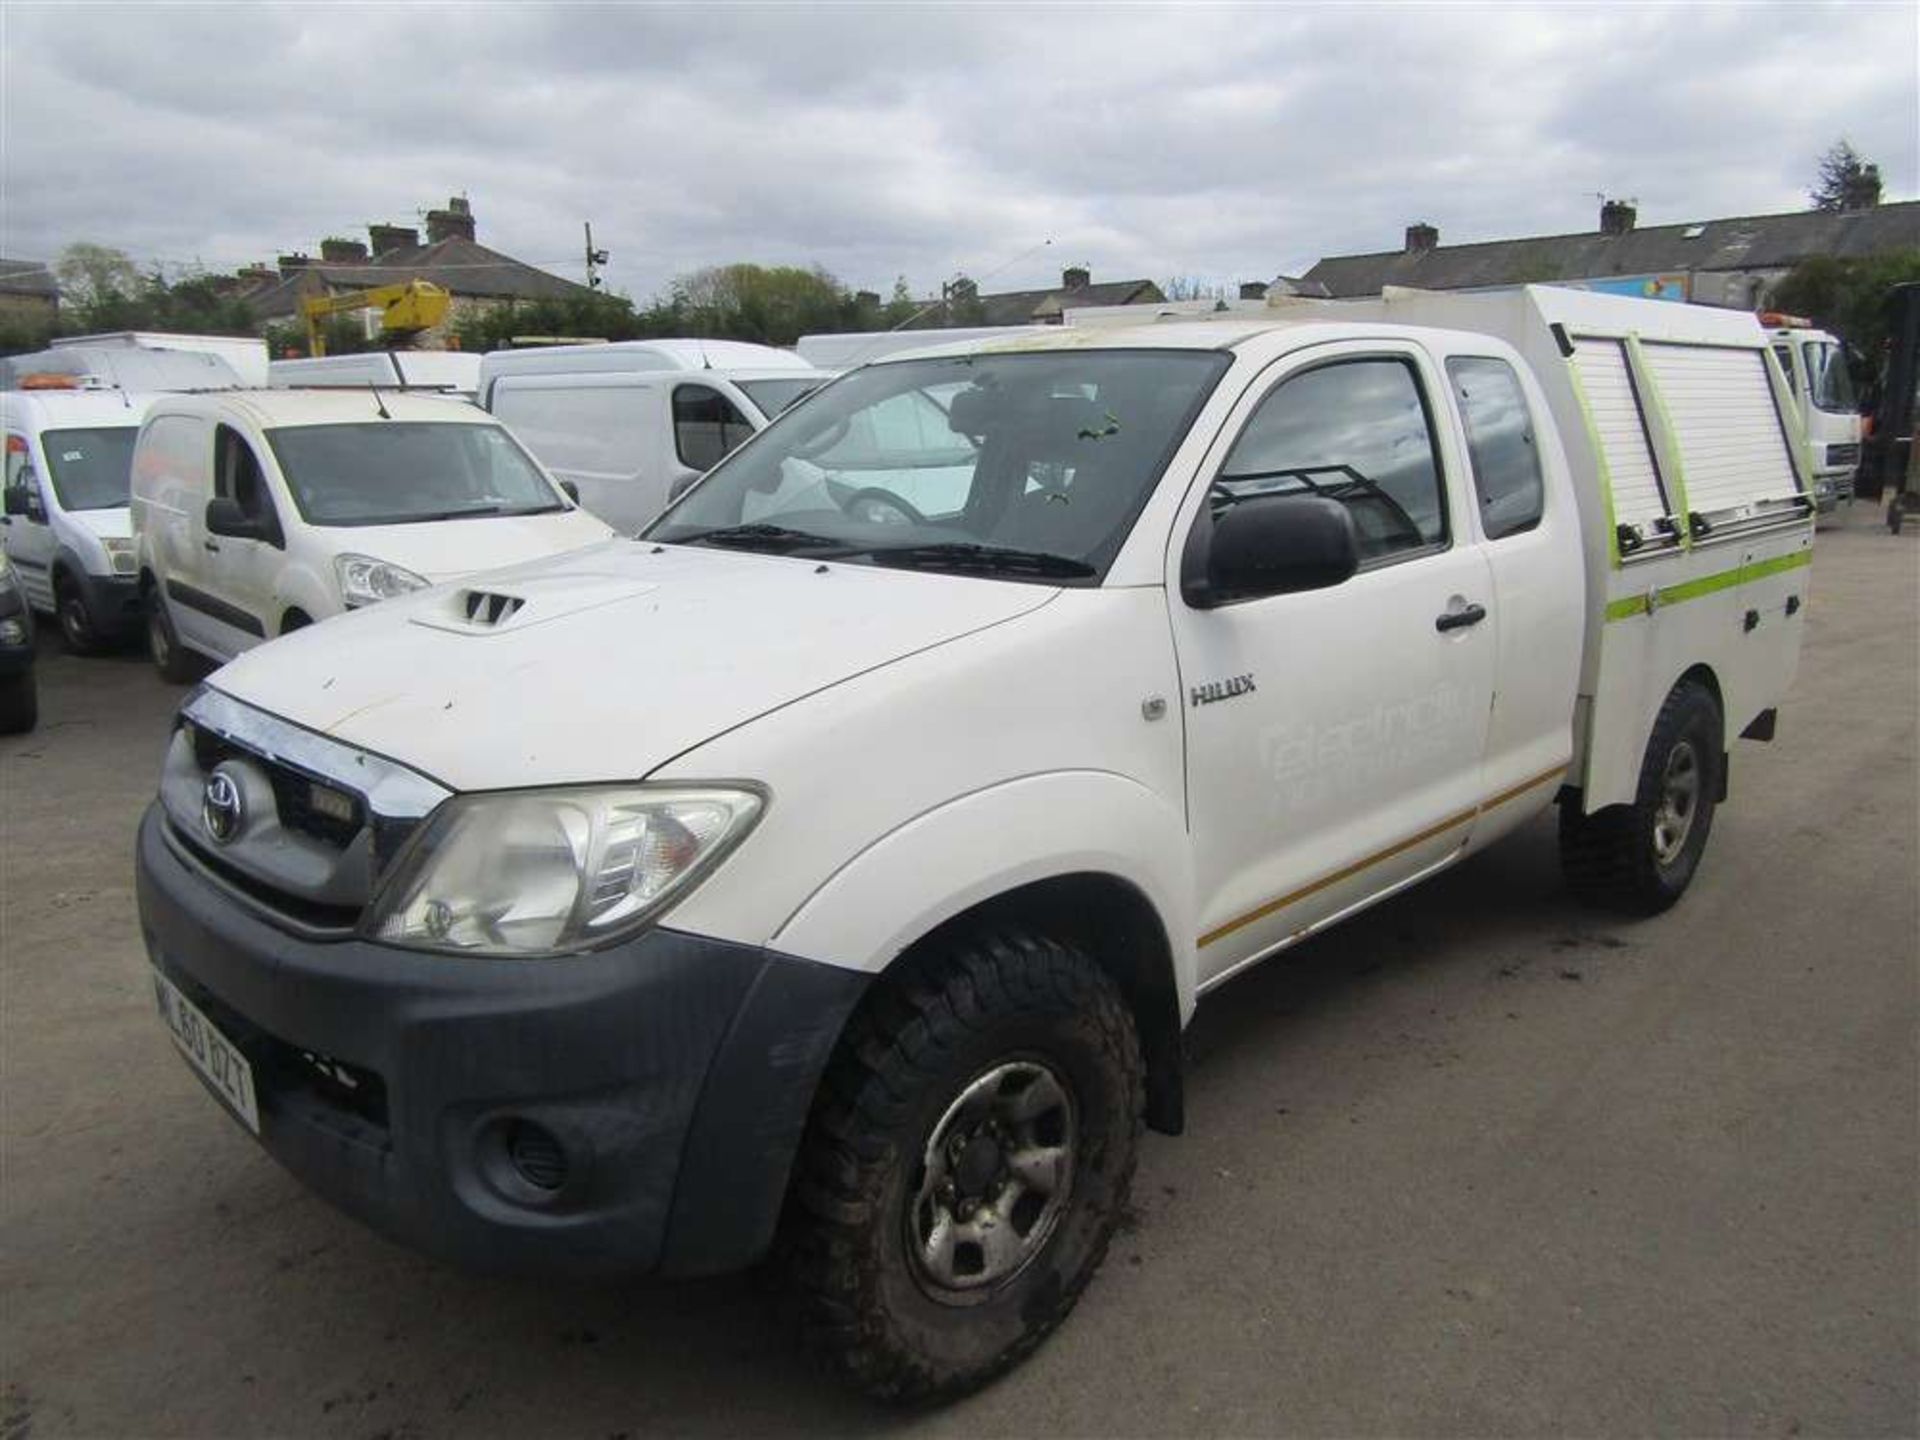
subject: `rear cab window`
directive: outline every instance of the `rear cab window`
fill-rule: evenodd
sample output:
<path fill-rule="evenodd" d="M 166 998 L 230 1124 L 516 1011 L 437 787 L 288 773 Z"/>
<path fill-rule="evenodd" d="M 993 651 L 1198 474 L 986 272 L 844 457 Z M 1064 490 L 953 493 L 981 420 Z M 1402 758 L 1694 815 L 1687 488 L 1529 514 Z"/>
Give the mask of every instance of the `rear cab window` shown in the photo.
<path fill-rule="evenodd" d="M 1517 375 L 1505 361 L 1490 357 L 1455 356 L 1446 360 L 1446 370 L 1465 431 L 1476 500 L 1485 537 L 1493 540 L 1535 529 L 1542 515 L 1544 490 L 1535 423 Z"/>

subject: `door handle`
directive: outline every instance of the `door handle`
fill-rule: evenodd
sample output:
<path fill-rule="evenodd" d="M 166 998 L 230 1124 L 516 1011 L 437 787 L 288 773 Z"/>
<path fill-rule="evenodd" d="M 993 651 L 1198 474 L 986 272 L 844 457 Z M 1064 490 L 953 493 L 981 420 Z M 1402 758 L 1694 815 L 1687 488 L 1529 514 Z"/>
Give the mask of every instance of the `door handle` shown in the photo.
<path fill-rule="evenodd" d="M 1434 628 L 1442 633 L 1475 625 L 1485 619 L 1487 613 L 1484 607 L 1478 603 L 1470 603 L 1460 610 L 1446 612 L 1437 617 Z"/>
<path fill-rule="evenodd" d="M 221 547 L 211 540 L 204 540 L 203 545 L 204 549 L 210 552 L 218 552 Z"/>

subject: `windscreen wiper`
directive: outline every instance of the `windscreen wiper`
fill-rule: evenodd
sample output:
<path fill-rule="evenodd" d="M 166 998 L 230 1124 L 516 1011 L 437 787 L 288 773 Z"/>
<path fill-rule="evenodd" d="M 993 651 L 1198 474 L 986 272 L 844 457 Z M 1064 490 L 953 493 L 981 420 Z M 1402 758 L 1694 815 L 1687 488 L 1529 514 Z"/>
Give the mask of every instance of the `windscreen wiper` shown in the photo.
<path fill-rule="evenodd" d="M 781 552 L 803 548 L 826 547 L 837 550 L 844 549 L 844 542 L 775 524 L 757 522 L 721 527 L 674 538 L 668 543 L 719 545 L 725 547 Z"/>
<path fill-rule="evenodd" d="M 1087 578 L 1098 574 L 1096 568 L 1072 557 L 1052 553 L 961 542 L 952 542 L 872 549 L 856 552 L 869 556 L 874 564 L 913 568 L 967 570 L 982 573 L 1024 574 L 1054 578 Z"/>

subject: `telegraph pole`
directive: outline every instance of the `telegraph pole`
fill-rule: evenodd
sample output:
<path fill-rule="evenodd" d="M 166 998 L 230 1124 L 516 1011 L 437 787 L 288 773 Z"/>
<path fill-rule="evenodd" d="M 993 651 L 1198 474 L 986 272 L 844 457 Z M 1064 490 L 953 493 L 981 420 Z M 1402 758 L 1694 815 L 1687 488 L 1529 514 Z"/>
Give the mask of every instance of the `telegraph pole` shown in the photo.
<path fill-rule="evenodd" d="M 598 289 L 601 283 L 596 268 L 607 265 L 609 258 L 608 251 L 594 249 L 590 222 L 584 222 L 585 246 L 585 263 L 587 284 L 590 289 Z"/>

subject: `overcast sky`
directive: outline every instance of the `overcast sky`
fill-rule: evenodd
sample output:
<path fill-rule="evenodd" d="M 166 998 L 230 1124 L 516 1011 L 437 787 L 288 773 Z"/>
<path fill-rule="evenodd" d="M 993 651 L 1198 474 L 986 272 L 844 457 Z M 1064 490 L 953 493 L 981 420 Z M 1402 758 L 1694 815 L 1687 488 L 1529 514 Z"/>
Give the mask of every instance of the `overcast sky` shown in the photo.
<path fill-rule="evenodd" d="M 1819 154 L 1842 134 L 1882 169 L 1889 199 L 1914 198 L 1920 131 L 1920 4 L 1470 7 L 1351 5 L 1212 7 L 807 5 L 672 8 L 568 5 L 47 6 L 0 0 L 0 256 L 47 260 L 78 239 L 122 247 L 140 260 L 226 269 L 385 221 L 408 224 L 455 192 L 469 195 L 482 243 L 579 279 L 582 220 L 612 255 L 608 283 L 643 300 L 689 268 L 736 260 L 823 265 L 849 285 L 886 291 L 902 273 L 918 295 L 963 269 L 992 290 L 1050 283 L 1067 264 L 1088 264 L 1098 279 L 1191 275 L 1222 282 L 1300 272 L 1320 256 L 1399 247 L 1407 222 L 1432 221 L 1445 243 L 1595 228 L 1600 193 L 1638 199 L 1642 224 L 1801 209 Z"/>

